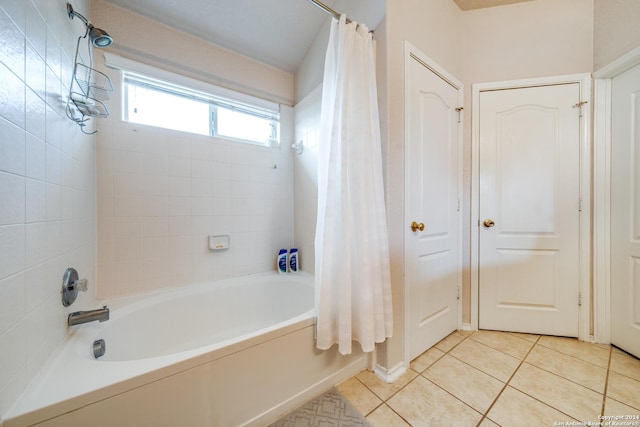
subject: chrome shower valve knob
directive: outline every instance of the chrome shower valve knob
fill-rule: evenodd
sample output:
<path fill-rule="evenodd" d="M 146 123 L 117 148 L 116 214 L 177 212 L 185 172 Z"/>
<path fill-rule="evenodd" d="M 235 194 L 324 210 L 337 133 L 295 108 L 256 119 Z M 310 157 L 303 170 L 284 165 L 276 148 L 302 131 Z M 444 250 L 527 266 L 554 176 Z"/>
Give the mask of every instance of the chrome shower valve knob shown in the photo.
<path fill-rule="evenodd" d="M 86 278 L 80 279 L 77 271 L 73 268 L 67 268 L 63 276 L 61 293 L 62 295 L 62 304 L 66 307 L 71 305 L 76 299 L 79 291 L 86 292 L 88 288 L 88 281 Z"/>

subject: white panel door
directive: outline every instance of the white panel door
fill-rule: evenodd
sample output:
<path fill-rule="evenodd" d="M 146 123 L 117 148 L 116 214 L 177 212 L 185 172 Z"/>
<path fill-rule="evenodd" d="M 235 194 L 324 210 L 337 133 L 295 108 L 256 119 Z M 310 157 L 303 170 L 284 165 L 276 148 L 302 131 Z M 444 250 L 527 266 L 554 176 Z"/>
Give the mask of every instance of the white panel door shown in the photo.
<path fill-rule="evenodd" d="M 480 155 L 479 248 L 479 328 L 487 329 L 569 336 L 578 336 L 579 260 L 579 230 L 580 128 L 579 109 L 572 107 L 580 101 L 579 83 L 573 83 L 480 92 L 479 151 Z"/>
<path fill-rule="evenodd" d="M 612 79 L 611 180 L 611 342 L 640 358 L 640 66 L 636 66 Z"/>
<path fill-rule="evenodd" d="M 460 246 L 458 240 L 458 142 L 459 114 L 456 110 L 459 100 L 458 90 L 415 58 L 408 59 L 407 103 L 407 127 L 406 164 L 407 172 L 406 193 L 407 219 L 405 239 L 407 331 L 409 361 L 458 328 L 458 297 Z M 417 228 L 411 229 L 411 222 L 416 222 Z"/>

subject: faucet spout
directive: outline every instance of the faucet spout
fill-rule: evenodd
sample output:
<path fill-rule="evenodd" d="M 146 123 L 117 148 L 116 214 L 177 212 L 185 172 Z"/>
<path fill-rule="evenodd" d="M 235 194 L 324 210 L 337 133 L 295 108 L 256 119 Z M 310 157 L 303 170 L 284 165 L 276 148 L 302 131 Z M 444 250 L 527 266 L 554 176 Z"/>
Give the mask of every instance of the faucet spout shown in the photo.
<path fill-rule="evenodd" d="M 89 322 L 97 320 L 101 322 L 109 320 L 109 309 L 107 306 L 103 306 L 103 308 L 94 310 L 73 312 L 68 315 L 68 325 L 72 326 Z"/>

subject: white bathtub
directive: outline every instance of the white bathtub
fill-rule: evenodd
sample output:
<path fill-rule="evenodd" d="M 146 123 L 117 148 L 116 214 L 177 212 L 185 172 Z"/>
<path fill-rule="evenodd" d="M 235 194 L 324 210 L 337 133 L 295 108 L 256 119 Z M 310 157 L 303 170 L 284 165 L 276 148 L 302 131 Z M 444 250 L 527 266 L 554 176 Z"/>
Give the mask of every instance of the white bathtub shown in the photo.
<path fill-rule="evenodd" d="M 110 307 L 110 320 L 102 323 L 94 322 L 72 327 L 66 341 L 51 358 L 3 420 L 5 427 L 39 426 L 44 427 L 105 426 L 216 426 L 265 425 L 320 391 L 358 372 L 366 366 L 365 356 L 359 352 L 349 357 L 340 356 L 334 349 L 322 353 L 314 347 L 313 277 L 305 274 L 283 275 L 268 273 L 101 302 Z M 98 359 L 93 358 L 92 345 L 98 338 L 106 341 L 106 354 Z"/>

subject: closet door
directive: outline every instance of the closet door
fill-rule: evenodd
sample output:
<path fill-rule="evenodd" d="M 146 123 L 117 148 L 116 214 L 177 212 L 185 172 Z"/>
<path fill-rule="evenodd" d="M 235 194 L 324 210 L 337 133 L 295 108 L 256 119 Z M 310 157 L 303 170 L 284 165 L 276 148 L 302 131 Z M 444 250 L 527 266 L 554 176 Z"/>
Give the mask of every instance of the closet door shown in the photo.
<path fill-rule="evenodd" d="M 640 64 L 612 79 L 611 178 L 611 343 L 640 358 Z"/>
<path fill-rule="evenodd" d="M 479 328 L 486 329 L 578 337 L 579 315 L 580 174 L 580 124 L 579 109 L 573 107 L 581 100 L 579 83 L 480 91 L 479 109 L 479 192 Z"/>

